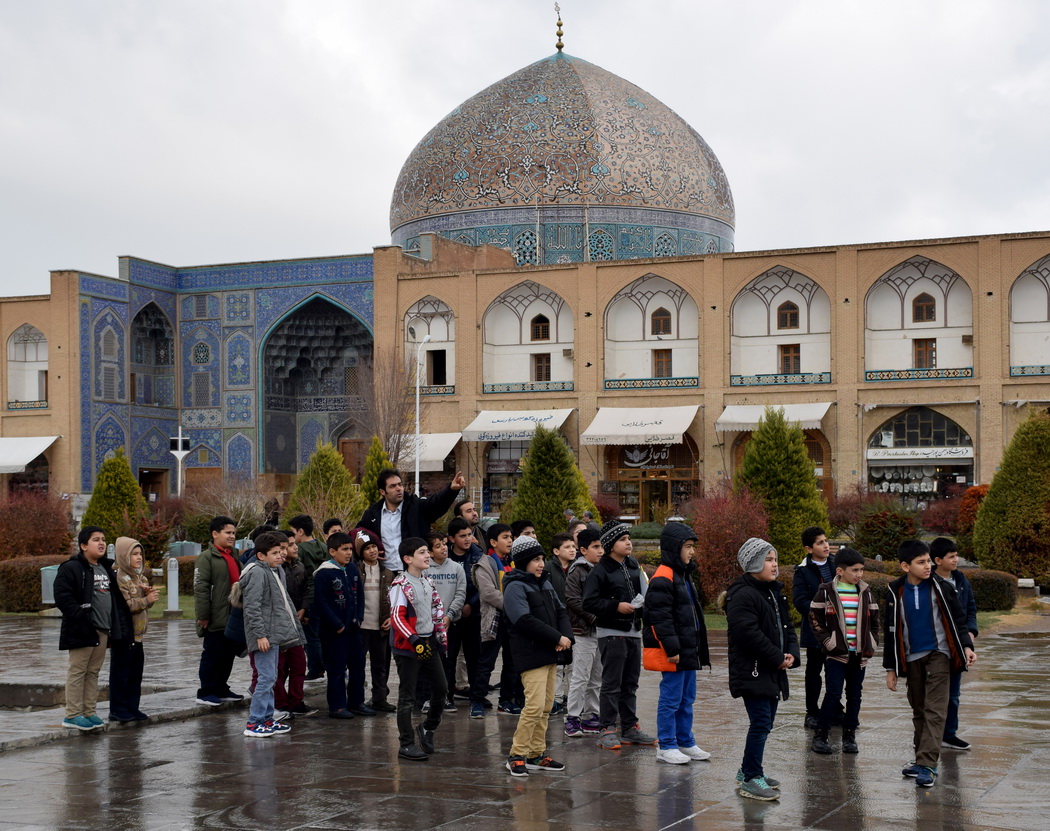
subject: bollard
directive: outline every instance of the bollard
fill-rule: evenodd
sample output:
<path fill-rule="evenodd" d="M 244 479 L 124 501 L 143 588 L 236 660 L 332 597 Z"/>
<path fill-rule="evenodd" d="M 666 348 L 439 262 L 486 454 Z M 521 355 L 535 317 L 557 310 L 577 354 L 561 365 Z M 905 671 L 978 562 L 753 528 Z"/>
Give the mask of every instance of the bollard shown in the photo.
<path fill-rule="evenodd" d="M 164 618 L 179 618 L 181 615 L 179 604 L 179 565 L 177 560 L 173 556 L 167 560 L 166 573 L 167 599 L 167 608 L 164 614 Z"/>

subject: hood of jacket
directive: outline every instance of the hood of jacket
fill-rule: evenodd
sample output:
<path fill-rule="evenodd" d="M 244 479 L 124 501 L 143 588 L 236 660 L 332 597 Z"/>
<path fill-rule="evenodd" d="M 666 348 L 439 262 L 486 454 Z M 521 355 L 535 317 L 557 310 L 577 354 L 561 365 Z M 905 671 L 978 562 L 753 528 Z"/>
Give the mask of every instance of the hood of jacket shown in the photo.
<path fill-rule="evenodd" d="M 144 555 L 144 550 L 141 544 L 132 538 L 123 536 L 118 537 L 114 545 L 115 551 L 115 560 L 117 570 L 136 577 L 142 574 L 146 562 L 143 558 L 143 565 L 137 570 L 132 568 L 130 564 L 130 559 L 132 554 L 136 548 Z"/>
<path fill-rule="evenodd" d="M 503 590 L 505 591 L 509 585 L 515 582 L 523 582 L 536 588 L 542 588 L 545 583 L 551 581 L 546 566 L 544 570 L 538 578 L 521 569 L 515 569 L 505 573 L 503 580 Z"/>
<path fill-rule="evenodd" d="M 593 567 L 593 564 L 588 561 L 583 556 L 578 557 L 570 563 L 567 574 L 571 573 L 577 569 L 582 569 L 589 572 Z"/>
<path fill-rule="evenodd" d="M 687 569 L 681 560 L 681 551 L 685 542 L 698 539 L 696 533 L 684 523 L 674 522 L 666 524 L 660 535 L 660 542 L 661 564 L 666 565 L 677 571 L 686 572 L 693 566 Z"/>

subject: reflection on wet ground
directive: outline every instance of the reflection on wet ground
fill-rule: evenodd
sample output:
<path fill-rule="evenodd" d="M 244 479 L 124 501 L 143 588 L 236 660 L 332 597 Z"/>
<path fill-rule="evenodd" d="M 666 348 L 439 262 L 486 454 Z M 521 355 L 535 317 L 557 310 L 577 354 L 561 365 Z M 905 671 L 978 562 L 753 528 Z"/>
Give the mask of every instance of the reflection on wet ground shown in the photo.
<path fill-rule="evenodd" d="M 911 758 L 909 713 L 904 692 L 888 693 L 878 659 L 869 668 L 857 756 L 819 756 L 808 751 L 809 733 L 802 728 L 801 671 L 792 676 L 797 695 L 782 706 L 766 752 L 766 771 L 783 781 L 780 803 L 758 803 L 740 799 L 732 788 L 747 724 L 742 705 L 727 694 L 724 633 L 712 633 L 714 672 L 700 674 L 696 723 L 698 743 L 713 754 L 710 762 L 673 766 L 655 763 L 655 748 L 627 747 L 618 752 L 599 750 L 590 738 L 564 738 L 560 720 L 551 719 L 550 753 L 567 764 L 566 772 L 512 780 L 502 766 L 514 726 L 514 717 L 491 714 L 483 720 L 468 719 L 465 706 L 446 716 L 437 735 L 438 753 L 427 763 L 398 763 L 393 717 L 336 722 L 320 716 L 297 720 L 290 735 L 269 739 L 243 738 L 244 711 L 209 712 L 200 717 L 98 734 L 75 735 L 38 747 L 0 753 L 0 829 L 337 829 L 411 831 L 444 827 L 458 831 L 594 829 L 817 829 L 843 831 L 1049 829 L 1050 816 L 1044 783 L 1050 752 L 1050 704 L 1042 696 L 1050 666 L 1050 635 L 982 637 L 979 668 L 964 679 L 961 734 L 974 745 L 971 752 L 944 751 L 936 788 L 918 789 L 898 772 Z M 147 649 L 147 674 L 193 697 L 196 639 L 187 623 L 156 626 Z M 654 729 L 658 676 L 644 672 L 638 707 L 644 728 Z M 54 643 L 42 635 L 21 648 L 50 650 L 45 661 L 36 654 L 38 677 L 54 674 Z M 41 714 L 5 713 L 0 721 L 0 735 L 14 718 L 39 718 Z M 323 706 L 323 688 L 311 686 L 309 699 Z M 241 661 L 236 676 L 244 682 L 247 662 Z"/>

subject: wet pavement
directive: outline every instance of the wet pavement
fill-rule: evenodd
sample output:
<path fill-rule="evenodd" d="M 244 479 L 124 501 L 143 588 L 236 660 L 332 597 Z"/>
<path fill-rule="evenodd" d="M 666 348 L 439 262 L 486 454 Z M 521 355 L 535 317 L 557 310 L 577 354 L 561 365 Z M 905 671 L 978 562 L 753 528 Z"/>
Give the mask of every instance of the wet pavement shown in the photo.
<path fill-rule="evenodd" d="M 782 705 L 766 750 L 766 771 L 782 781 L 780 802 L 760 803 L 738 798 L 733 787 L 747 723 L 742 704 L 727 695 L 724 633 L 712 632 L 713 672 L 700 674 L 696 720 L 697 743 L 713 754 L 711 761 L 676 767 L 655 762 L 655 747 L 626 747 L 618 752 L 599 750 L 591 738 L 564 738 L 559 720 L 551 719 L 550 751 L 568 770 L 513 780 L 503 766 L 515 718 L 492 713 L 483 720 L 469 720 L 465 707 L 446 715 L 436 736 L 437 754 L 427 763 L 398 762 L 395 723 L 390 715 L 339 723 L 320 715 L 294 721 L 291 734 L 269 739 L 243 738 L 244 710 L 211 710 L 193 705 L 198 643 L 189 622 L 155 624 L 148 635 L 146 682 L 169 688 L 146 698 L 143 708 L 162 721 L 88 734 L 42 730 L 61 721 L 62 711 L 0 712 L 0 742 L 8 741 L 20 721 L 24 743 L 48 743 L 0 753 L 0 829 L 337 829 L 409 831 L 446 827 L 460 831 L 502 828 L 524 831 L 612 829 L 822 829 L 826 831 L 1050 829 L 1050 810 L 1043 781 L 1050 756 L 1050 703 L 1043 697 L 1050 666 L 1050 636 L 1046 617 L 1014 633 L 981 637 L 978 668 L 964 679 L 961 734 L 974 745 L 970 752 L 944 751 L 936 787 L 922 790 L 898 774 L 910 758 L 910 716 L 904 692 L 888 693 L 877 658 L 868 672 L 857 756 L 812 754 L 802 722 L 801 670 L 791 676 L 796 695 Z M 64 679 L 64 657 L 57 652 L 57 624 L 32 619 L 3 618 L 0 627 L 5 647 L 4 683 L 21 676 L 45 684 Z M 643 728 L 654 730 L 658 675 L 644 672 L 638 705 Z M 309 685 L 308 699 L 323 707 L 323 686 Z M 246 687 L 247 662 L 239 660 L 233 680 Z"/>

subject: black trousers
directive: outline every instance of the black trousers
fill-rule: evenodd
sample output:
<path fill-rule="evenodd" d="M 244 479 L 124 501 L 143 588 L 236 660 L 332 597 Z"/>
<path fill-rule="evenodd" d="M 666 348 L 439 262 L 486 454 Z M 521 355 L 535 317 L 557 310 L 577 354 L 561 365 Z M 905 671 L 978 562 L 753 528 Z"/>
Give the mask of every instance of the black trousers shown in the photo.
<path fill-rule="evenodd" d="M 430 683 L 431 695 L 430 699 L 431 705 L 423 724 L 424 729 L 430 731 L 436 730 L 440 723 L 447 694 L 446 678 L 441 656 L 441 648 L 435 636 L 431 635 L 430 640 L 432 651 L 431 657 L 424 661 L 414 656 L 395 654 L 394 659 L 399 678 L 399 687 L 396 716 L 400 743 L 403 746 L 414 744 L 416 740 L 412 723 L 412 712 L 415 701 L 417 682 L 424 678 Z"/>
<path fill-rule="evenodd" d="M 447 693 L 451 696 L 455 687 L 455 669 L 458 656 L 461 648 L 464 654 L 467 670 L 469 686 L 473 688 L 476 676 L 481 646 L 480 623 L 480 616 L 475 612 L 471 617 L 457 621 L 450 626 L 448 633 L 448 651 L 445 663 L 446 685 Z"/>
<path fill-rule="evenodd" d="M 135 717 L 139 711 L 144 664 L 144 655 L 141 642 L 131 641 L 114 641 L 111 646 L 111 658 L 109 687 L 110 717 L 129 720 Z"/>
<path fill-rule="evenodd" d="M 371 687 L 371 702 L 376 703 L 386 703 L 389 693 L 388 685 L 391 655 L 389 630 L 381 630 L 360 629 L 364 650 L 367 655 L 370 669 Z"/>
<path fill-rule="evenodd" d="M 199 668 L 200 685 L 197 696 L 213 695 L 221 697 L 230 692 L 229 681 L 235 659 L 238 653 L 238 646 L 221 632 L 207 631 L 202 638 L 202 651 Z"/>
<path fill-rule="evenodd" d="M 642 648 L 641 639 L 637 637 L 624 637 L 608 636 L 599 638 L 598 642 L 602 665 L 602 682 L 599 696 L 600 714 L 600 725 L 602 729 L 615 729 L 618 717 L 621 731 L 630 729 L 637 724 L 636 696 L 641 670 Z"/>

